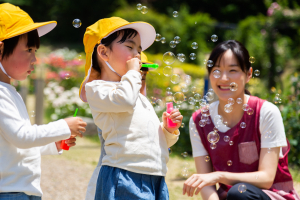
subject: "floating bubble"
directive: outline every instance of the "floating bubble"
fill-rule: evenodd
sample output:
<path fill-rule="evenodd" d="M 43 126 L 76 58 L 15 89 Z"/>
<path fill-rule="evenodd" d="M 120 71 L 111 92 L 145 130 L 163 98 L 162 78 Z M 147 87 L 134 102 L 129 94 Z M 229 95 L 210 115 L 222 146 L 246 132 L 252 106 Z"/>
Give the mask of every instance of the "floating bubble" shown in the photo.
<path fill-rule="evenodd" d="M 259 177 L 259 175 L 255 175 L 255 179 L 258 179 Z"/>
<path fill-rule="evenodd" d="M 211 36 L 211 40 L 214 42 L 216 42 L 218 40 L 218 36 L 214 34 Z"/>
<path fill-rule="evenodd" d="M 165 67 L 164 67 L 163 71 L 164 75 L 168 77 L 172 75 L 173 73 L 173 68 L 171 66 L 167 66 Z"/>
<path fill-rule="evenodd" d="M 216 78 L 220 78 L 221 76 L 221 72 L 218 70 L 214 70 L 213 72 L 213 76 Z"/>
<path fill-rule="evenodd" d="M 162 44 L 166 43 L 166 38 L 165 37 L 161 37 L 161 40 L 160 40 Z"/>
<path fill-rule="evenodd" d="M 195 106 L 194 108 L 195 110 L 199 110 L 201 108 L 199 106 Z"/>
<path fill-rule="evenodd" d="M 177 57 L 179 61 L 184 62 L 186 58 L 186 57 L 183 53 L 179 53 L 178 55 L 177 53 Z"/>
<path fill-rule="evenodd" d="M 212 101 L 214 98 L 214 93 L 210 92 L 209 91 L 206 95 L 206 100 L 208 101 Z"/>
<path fill-rule="evenodd" d="M 200 120 L 199 122 L 199 126 L 202 127 L 204 127 L 206 124 L 206 120 L 204 119 L 205 120 Z"/>
<path fill-rule="evenodd" d="M 234 82 L 233 81 L 230 85 L 230 90 L 233 91 L 237 91 L 238 87 L 238 84 Z"/>
<path fill-rule="evenodd" d="M 211 121 L 208 117 L 206 120 L 206 124 L 211 124 Z"/>
<path fill-rule="evenodd" d="M 169 51 L 165 53 L 164 52 L 163 59 L 164 63 L 168 65 L 169 65 L 173 64 L 175 60 L 175 56 L 174 53 L 173 53 Z"/>
<path fill-rule="evenodd" d="M 181 173 L 183 177 L 188 177 L 189 175 L 189 170 L 186 168 L 184 168 Z"/>
<path fill-rule="evenodd" d="M 233 108 L 233 106 L 229 104 L 227 104 L 224 106 L 224 110 L 227 114 L 228 113 L 232 112 Z"/>
<path fill-rule="evenodd" d="M 181 42 L 181 38 L 179 36 L 175 36 L 174 39 L 175 43 L 178 44 Z"/>
<path fill-rule="evenodd" d="M 229 144 L 231 146 L 235 143 L 232 141 L 230 141 Z"/>
<path fill-rule="evenodd" d="M 201 97 L 201 96 L 199 93 L 195 93 L 194 96 L 195 101 L 198 102 L 200 101 Z"/>
<path fill-rule="evenodd" d="M 170 77 L 172 78 L 170 79 L 173 84 L 178 84 L 180 81 L 180 76 L 178 74 L 174 74 Z"/>
<path fill-rule="evenodd" d="M 246 185 L 242 184 L 238 186 L 238 190 L 241 194 L 242 193 L 246 192 L 247 189 Z"/>
<path fill-rule="evenodd" d="M 188 100 L 189 104 L 194 105 L 196 104 L 196 102 L 194 98 L 192 97 L 191 96 Z"/>
<path fill-rule="evenodd" d="M 137 5 L 137 9 L 140 10 L 142 9 L 142 4 L 138 3 Z"/>
<path fill-rule="evenodd" d="M 217 145 L 215 143 L 211 143 L 210 146 L 211 149 L 216 149 Z"/>
<path fill-rule="evenodd" d="M 176 92 L 174 95 L 174 102 L 178 104 L 181 104 L 184 100 L 184 94 L 181 92 Z"/>
<path fill-rule="evenodd" d="M 191 46 L 193 49 L 197 49 L 198 48 L 198 44 L 195 42 L 193 42 Z"/>
<path fill-rule="evenodd" d="M 228 166 L 232 166 L 232 161 L 230 160 L 228 160 L 227 163 Z"/>
<path fill-rule="evenodd" d="M 160 41 L 162 37 L 158 32 L 156 35 L 155 41 Z"/>
<path fill-rule="evenodd" d="M 166 101 L 167 102 L 172 102 L 174 99 L 172 95 L 168 95 L 168 97 L 167 95 L 165 99 Z"/>
<path fill-rule="evenodd" d="M 82 23 L 80 19 L 74 19 L 72 23 L 73 25 L 73 27 L 77 28 L 81 27 Z"/>
<path fill-rule="evenodd" d="M 207 64 L 207 60 L 205 58 L 203 61 L 204 66 L 205 65 Z"/>
<path fill-rule="evenodd" d="M 186 152 L 184 152 L 180 154 L 184 157 L 187 157 L 188 155 L 188 153 Z"/>
<path fill-rule="evenodd" d="M 171 148 L 168 148 L 169 154 L 173 153 L 172 152 Z"/>
<path fill-rule="evenodd" d="M 180 127 L 183 128 L 185 127 L 185 124 L 182 122 Z"/>
<path fill-rule="evenodd" d="M 66 80 L 70 79 L 70 74 L 69 73 L 65 73 L 64 76 L 64 77 Z"/>
<path fill-rule="evenodd" d="M 260 71 L 258 69 L 254 71 L 254 75 L 257 76 L 261 75 L 260 74 Z"/>
<path fill-rule="evenodd" d="M 241 122 L 240 127 L 242 128 L 246 128 L 246 123 L 245 122 Z"/>
<path fill-rule="evenodd" d="M 185 75 L 184 77 L 184 81 L 189 85 L 191 82 L 191 76 L 189 75 Z"/>
<path fill-rule="evenodd" d="M 248 104 L 244 104 L 242 107 L 242 108 L 244 111 L 248 111 L 249 107 L 249 105 Z"/>
<path fill-rule="evenodd" d="M 223 121 L 223 123 L 226 127 L 228 124 L 228 122 L 227 121 Z"/>
<path fill-rule="evenodd" d="M 254 112 L 255 111 L 251 108 L 250 107 L 247 111 L 248 116 L 249 115 L 252 115 Z"/>
<path fill-rule="evenodd" d="M 229 98 L 228 100 L 228 104 L 233 105 L 234 105 L 235 102 L 233 98 Z"/>
<path fill-rule="evenodd" d="M 209 67 L 213 67 L 214 63 L 212 60 L 208 60 L 207 63 L 208 68 Z"/>
<path fill-rule="evenodd" d="M 167 92 L 170 92 L 171 90 L 170 86 L 169 88 L 168 86 L 166 89 Z"/>
<path fill-rule="evenodd" d="M 161 108 L 163 108 L 165 106 L 163 101 L 161 99 L 157 99 L 156 101 L 156 105 Z"/>
<path fill-rule="evenodd" d="M 230 138 L 229 136 L 224 136 L 224 138 L 223 138 L 225 142 L 229 142 Z"/>
<path fill-rule="evenodd" d="M 211 143 L 217 143 L 218 142 L 220 137 L 218 133 L 214 131 L 211 131 L 207 136 L 208 141 Z"/>
<path fill-rule="evenodd" d="M 205 161 L 208 162 L 210 161 L 210 157 L 209 156 L 205 156 Z"/>
<path fill-rule="evenodd" d="M 174 18 L 178 17 L 178 11 L 173 11 L 173 17 L 176 17 Z"/>
<path fill-rule="evenodd" d="M 214 93 L 214 90 L 211 88 L 207 91 L 210 92 Z"/>
<path fill-rule="evenodd" d="M 181 84 L 181 91 L 183 92 L 187 92 L 188 90 L 188 85 L 186 84 Z"/>
<path fill-rule="evenodd" d="M 30 117 L 35 117 L 35 111 L 32 110 L 30 113 Z"/>
<path fill-rule="evenodd" d="M 175 48 L 176 46 L 176 45 L 175 41 L 170 41 L 169 45 L 171 48 Z"/>
<path fill-rule="evenodd" d="M 148 12 L 148 8 L 146 6 L 142 6 L 141 8 L 141 12 L 142 14 L 146 14 Z"/>
<path fill-rule="evenodd" d="M 196 86 L 192 86 L 194 87 L 191 87 L 191 92 L 194 93 L 195 93 L 197 89 Z"/>
<path fill-rule="evenodd" d="M 191 53 L 189 57 L 190 57 L 191 60 L 195 60 L 196 58 L 196 54 L 195 53 Z"/>
<path fill-rule="evenodd" d="M 274 98 L 274 103 L 277 104 L 281 103 L 281 98 L 280 97 L 276 95 Z"/>
<path fill-rule="evenodd" d="M 271 148 L 268 148 L 268 149 L 267 153 L 271 153 Z"/>
<path fill-rule="evenodd" d="M 238 103 L 236 104 L 242 104 L 242 99 L 241 98 L 237 98 L 236 102 Z"/>
<path fill-rule="evenodd" d="M 218 130 L 215 126 L 213 129 L 214 132 L 218 132 Z"/>
<path fill-rule="evenodd" d="M 254 63 L 255 61 L 255 57 L 250 57 L 249 60 L 250 63 Z"/>
<path fill-rule="evenodd" d="M 78 55 L 77 58 L 80 62 L 82 60 L 82 56 L 80 55 Z"/>
<path fill-rule="evenodd" d="M 215 123 L 216 122 L 219 121 L 223 121 L 223 117 L 220 115 L 216 115 L 214 118 Z"/>

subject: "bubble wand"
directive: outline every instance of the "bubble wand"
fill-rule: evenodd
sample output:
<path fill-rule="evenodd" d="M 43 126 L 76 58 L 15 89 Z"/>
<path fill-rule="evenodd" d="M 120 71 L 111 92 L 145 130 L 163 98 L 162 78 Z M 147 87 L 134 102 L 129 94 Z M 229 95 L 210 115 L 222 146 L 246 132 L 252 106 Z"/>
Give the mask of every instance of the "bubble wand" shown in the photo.
<path fill-rule="evenodd" d="M 143 67 L 156 69 L 160 66 L 156 63 L 150 64 L 146 63 L 143 63 L 142 66 Z"/>
<path fill-rule="evenodd" d="M 69 146 L 64 142 L 67 140 L 62 140 L 60 148 L 64 150 L 69 150 Z M 73 117 L 76 117 L 78 110 L 78 108 L 76 108 L 75 112 Z"/>

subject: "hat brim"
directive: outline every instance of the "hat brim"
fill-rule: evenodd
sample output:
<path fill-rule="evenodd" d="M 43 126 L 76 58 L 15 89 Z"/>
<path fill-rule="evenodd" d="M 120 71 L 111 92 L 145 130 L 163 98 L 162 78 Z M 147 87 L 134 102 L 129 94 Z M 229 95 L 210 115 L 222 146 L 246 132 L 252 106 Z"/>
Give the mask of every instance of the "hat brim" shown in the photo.
<path fill-rule="evenodd" d="M 152 45 L 155 40 L 156 34 L 156 32 L 153 26 L 147 23 L 143 22 L 132 22 L 132 23 L 125 25 L 116 29 L 108 34 L 107 36 L 103 37 L 104 38 L 108 37 L 108 36 L 117 31 L 129 28 L 136 30 L 139 34 L 140 35 L 142 51 L 146 50 L 146 49 Z"/>

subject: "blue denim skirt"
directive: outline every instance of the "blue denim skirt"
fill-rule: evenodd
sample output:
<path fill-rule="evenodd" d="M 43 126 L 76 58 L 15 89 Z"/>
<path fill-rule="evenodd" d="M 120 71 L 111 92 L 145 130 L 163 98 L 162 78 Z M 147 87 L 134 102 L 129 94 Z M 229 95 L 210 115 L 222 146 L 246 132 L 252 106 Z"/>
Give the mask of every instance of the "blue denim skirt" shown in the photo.
<path fill-rule="evenodd" d="M 37 196 L 30 196 L 22 192 L 10 192 L 6 193 L 0 193 L 0 200 L 41 200 L 41 197 Z"/>
<path fill-rule="evenodd" d="M 97 185 L 96 189 L 95 200 L 169 200 L 169 196 L 168 189 L 163 176 L 158 176 L 142 174 L 132 172 L 122 169 L 114 167 L 106 166 L 102 166 L 97 180 Z"/>

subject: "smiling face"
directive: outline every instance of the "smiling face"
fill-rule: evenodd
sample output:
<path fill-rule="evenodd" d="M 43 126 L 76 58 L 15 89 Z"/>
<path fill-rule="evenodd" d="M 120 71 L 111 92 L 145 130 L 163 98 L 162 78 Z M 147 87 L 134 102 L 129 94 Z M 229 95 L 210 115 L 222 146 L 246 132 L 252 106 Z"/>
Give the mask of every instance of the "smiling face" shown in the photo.
<path fill-rule="evenodd" d="M 12 77 L 13 79 L 21 81 L 22 80 L 26 79 L 29 74 L 34 70 L 34 65 L 36 61 L 36 57 L 35 55 L 37 48 L 35 47 L 28 47 L 27 44 L 27 34 L 19 39 L 19 41 L 12 54 L 7 57 L 3 58 L 0 55 L 0 60 L 4 68 L 8 75 Z M 1 45 L 4 46 L 1 48 L 5 48 L 5 45 Z M 3 50 L 0 51 L 3 52 Z"/>
<path fill-rule="evenodd" d="M 252 75 L 252 67 L 246 74 L 242 69 L 236 57 L 230 49 L 225 51 L 223 55 L 218 58 L 217 61 L 213 67 L 209 76 L 212 87 L 218 97 L 220 101 L 226 101 L 230 98 L 236 99 L 244 95 L 245 84 L 248 83 Z M 237 85 L 236 91 L 232 91 L 233 85 L 235 85 L 231 83 L 236 83 Z M 219 72 L 219 76 L 214 75 L 218 70 Z"/>

